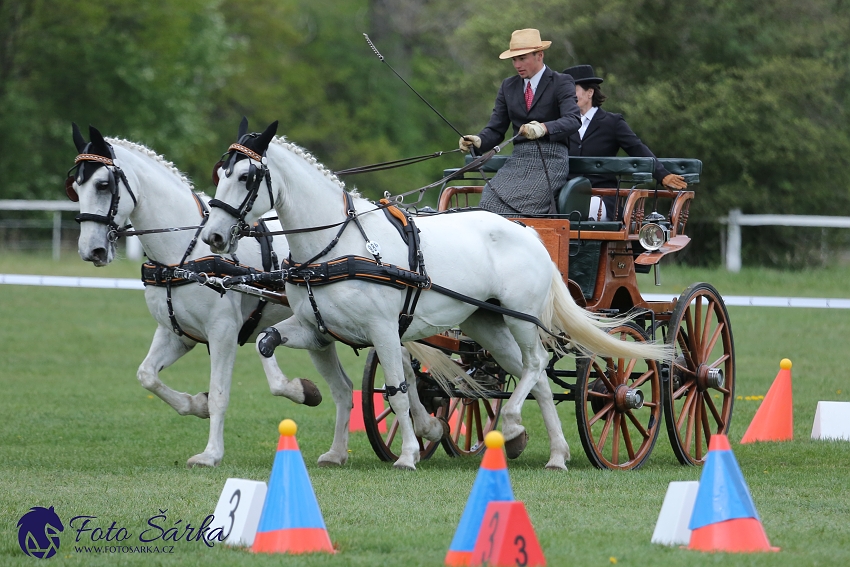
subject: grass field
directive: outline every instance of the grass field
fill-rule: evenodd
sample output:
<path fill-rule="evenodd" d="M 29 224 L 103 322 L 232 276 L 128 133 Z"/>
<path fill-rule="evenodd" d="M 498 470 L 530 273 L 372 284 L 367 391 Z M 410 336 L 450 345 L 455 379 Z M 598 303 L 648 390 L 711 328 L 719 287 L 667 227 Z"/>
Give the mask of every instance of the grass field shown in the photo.
<path fill-rule="evenodd" d="M 413 473 L 400 473 L 374 456 L 364 433 L 352 434 L 350 462 L 341 469 L 319 469 L 314 463 L 330 444 L 333 407 L 326 386 L 319 380 L 326 402 L 309 409 L 272 397 L 253 348 L 239 350 L 225 434 L 226 457 L 219 469 L 186 470 L 185 460 L 205 446 L 209 422 L 179 415 L 138 385 L 134 374 L 147 350 L 155 325 L 139 291 L 21 287 L 0 285 L 0 486 L 0 565 L 32 565 L 18 547 L 16 522 L 32 506 L 53 506 L 66 524 L 59 553 L 48 561 L 58 565 L 370 565 L 441 565 L 478 470 L 478 459 L 451 459 L 440 450 Z M 849 311 L 731 307 L 730 312 L 736 348 L 738 389 L 730 440 L 771 543 L 782 548 L 779 554 L 734 555 L 704 554 L 654 545 L 649 542 L 669 481 L 699 479 L 700 470 L 678 465 L 663 430 L 648 465 L 636 472 L 614 473 L 593 469 L 581 449 L 573 409 L 566 403 L 558 407 L 573 456 L 568 473 L 544 471 L 548 449 L 538 408 L 527 403 L 523 417 L 532 439 L 524 456 L 508 465 L 514 493 L 526 505 L 549 565 L 701 566 L 706 565 L 848 565 L 850 556 L 850 444 L 809 440 L 817 400 L 850 401 L 847 355 L 850 319 Z M 95 524 L 105 529 L 113 522 L 138 535 L 150 517 L 166 510 L 165 528 L 179 522 L 197 524 L 212 511 L 227 477 L 267 480 L 277 441 L 276 424 L 287 416 L 299 422 L 298 440 L 331 538 L 339 552 L 333 556 L 260 556 L 222 546 L 210 549 L 197 542 L 176 542 L 172 554 L 91 554 L 77 551 L 67 520 L 76 515 L 96 516 Z M 815 297 L 850 297 L 848 269 L 793 274 L 754 270 L 735 275 L 665 266 L 661 291 L 676 294 L 692 281 L 710 281 L 725 295 L 803 295 Z M 793 360 L 795 441 L 744 445 L 738 443 L 778 370 L 780 358 Z M 0 254 L 0 272 L 137 278 L 138 264 L 125 262 L 97 271 L 72 257 L 58 262 Z M 208 357 L 201 345 L 162 375 L 170 386 L 195 394 L 208 388 Z M 317 378 L 305 352 L 281 351 L 278 358 L 288 375 Z M 346 369 L 359 387 L 364 357 L 340 348 Z M 648 276 L 641 284 L 645 292 L 656 292 Z"/>

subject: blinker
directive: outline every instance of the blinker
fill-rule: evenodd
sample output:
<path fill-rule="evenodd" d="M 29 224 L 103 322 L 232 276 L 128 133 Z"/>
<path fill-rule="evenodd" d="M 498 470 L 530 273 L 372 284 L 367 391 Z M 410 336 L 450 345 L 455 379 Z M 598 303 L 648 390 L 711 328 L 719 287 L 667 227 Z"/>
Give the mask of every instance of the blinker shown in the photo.
<path fill-rule="evenodd" d="M 70 175 L 66 178 L 65 185 L 65 191 L 70 201 L 75 202 L 79 202 L 79 197 L 77 193 L 74 188 L 75 178 Z"/>

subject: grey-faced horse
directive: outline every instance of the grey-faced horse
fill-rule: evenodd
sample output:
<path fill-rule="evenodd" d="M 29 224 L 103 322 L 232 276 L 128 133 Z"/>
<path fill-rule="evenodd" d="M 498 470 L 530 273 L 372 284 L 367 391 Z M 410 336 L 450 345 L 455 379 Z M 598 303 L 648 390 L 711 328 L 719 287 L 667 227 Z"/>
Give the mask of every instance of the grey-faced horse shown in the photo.
<path fill-rule="evenodd" d="M 149 261 L 145 266 L 154 266 L 144 293 L 148 307 L 158 324 L 148 353 L 138 370 L 137 377 L 142 385 L 170 405 L 180 414 L 210 419 L 209 439 L 204 451 L 188 459 L 187 466 L 218 466 L 224 455 L 224 417 L 229 401 L 232 374 L 240 332 L 243 340 L 255 338 L 258 329 L 291 316 L 289 307 L 271 302 L 262 306 L 256 298 L 234 293 L 222 295 L 219 291 L 195 284 L 181 285 L 173 270 L 178 264 L 191 271 L 195 261 L 212 256 L 210 248 L 197 241 L 197 230 L 155 232 L 160 229 L 201 225 L 207 211 L 207 197 L 194 192 L 191 184 L 173 165 L 144 146 L 120 139 L 104 138 L 96 128 L 90 128 L 90 142 L 86 141 L 74 124 L 74 141 L 80 154 L 66 185 L 69 196 L 81 204 L 79 252 L 82 259 L 98 266 L 109 264 L 115 257 L 115 232 L 129 220 L 135 231 L 152 232 L 138 236 Z M 210 359 L 210 391 L 191 395 L 173 390 L 160 380 L 159 374 L 200 342 L 208 343 Z M 282 373 L 269 385 L 273 394 L 284 396 L 299 404 L 317 405 L 322 395 L 311 381 L 298 379 L 288 380 Z M 253 238 L 247 240 L 237 257 L 219 259 L 224 266 L 242 268 L 264 269 L 263 251 L 259 242 Z M 338 362 L 335 349 L 329 348 L 312 354 L 329 379 L 351 383 Z M 276 237 L 267 253 L 274 251 L 278 257 L 286 257 L 289 249 L 284 238 Z M 340 456 L 333 454 L 325 458 L 339 464 Z M 245 324 L 253 318 L 253 330 Z M 270 229 L 280 227 L 270 222 Z"/>

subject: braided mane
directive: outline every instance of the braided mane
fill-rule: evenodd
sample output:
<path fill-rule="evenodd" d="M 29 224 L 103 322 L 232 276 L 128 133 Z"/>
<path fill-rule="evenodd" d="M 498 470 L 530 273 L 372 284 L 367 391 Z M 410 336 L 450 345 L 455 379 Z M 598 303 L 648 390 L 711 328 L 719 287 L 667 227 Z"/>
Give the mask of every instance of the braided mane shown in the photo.
<path fill-rule="evenodd" d="M 108 137 L 104 139 L 111 144 L 120 146 L 126 149 L 134 150 L 153 159 L 155 161 L 161 164 L 177 176 L 183 182 L 188 185 L 190 189 L 194 191 L 193 183 L 170 161 L 143 145 L 120 138 L 114 138 Z"/>
<path fill-rule="evenodd" d="M 315 167 L 321 173 L 339 186 L 341 189 L 346 190 L 345 183 L 341 180 L 330 170 L 320 163 L 318 159 L 305 149 L 291 142 L 287 141 L 284 136 L 276 136 L 272 142 L 285 148 L 303 159 Z M 350 193 L 356 197 L 361 195 L 355 190 L 351 190 Z"/>

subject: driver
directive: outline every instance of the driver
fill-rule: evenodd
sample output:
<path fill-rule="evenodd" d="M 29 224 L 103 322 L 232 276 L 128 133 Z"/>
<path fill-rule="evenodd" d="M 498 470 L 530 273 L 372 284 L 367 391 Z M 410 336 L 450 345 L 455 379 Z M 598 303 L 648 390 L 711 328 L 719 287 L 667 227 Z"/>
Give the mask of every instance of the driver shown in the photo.
<path fill-rule="evenodd" d="M 556 211 L 553 191 L 563 186 L 567 180 L 569 169 L 567 141 L 570 136 L 578 131 L 581 124 L 574 82 L 570 76 L 553 71 L 544 64 L 544 50 L 550 47 L 552 41 L 542 41 L 538 29 L 522 29 L 513 32 L 508 50 L 499 55 L 499 59 L 511 59 L 517 74 L 504 80 L 499 89 L 490 121 L 478 135 L 465 135 L 459 139 L 459 148 L 466 153 L 474 146 L 485 153 L 504 140 L 508 127 L 513 125 L 513 132 L 522 136 L 514 141 L 513 153 L 483 189 L 480 207 L 499 214 L 515 216 L 553 215 Z"/>

